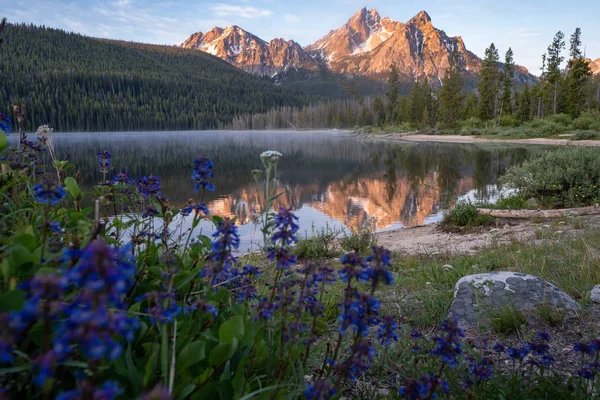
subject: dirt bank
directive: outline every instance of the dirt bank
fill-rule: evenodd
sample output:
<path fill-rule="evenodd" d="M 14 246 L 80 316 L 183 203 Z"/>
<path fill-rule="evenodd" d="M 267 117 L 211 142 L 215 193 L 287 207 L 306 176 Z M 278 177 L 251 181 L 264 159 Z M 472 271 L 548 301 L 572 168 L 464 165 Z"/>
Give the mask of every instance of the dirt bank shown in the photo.
<path fill-rule="evenodd" d="M 594 146 L 600 146 L 600 140 L 591 140 L 571 141 L 567 139 L 552 139 L 542 138 L 520 139 L 490 139 L 473 136 L 449 135 L 405 134 L 401 132 L 381 135 L 372 136 L 368 137 L 375 140 L 399 141 L 406 142 L 434 142 L 457 143 L 500 143 L 523 144 L 552 145 Z"/>
<path fill-rule="evenodd" d="M 565 221 L 554 221 L 508 220 L 498 220 L 496 226 L 477 229 L 469 233 L 450 233 L 442 231 L 438 224 L 407 228 L 393 231 L 381 232 L 376 234 L 379 244 L 393 251 L 397 251 L 407 254 L 455 253 L 463 254 L 472 254 L 483 248 L 489 247 L 496 244 L 507 244 L 512 241 L 531 242 L 539 242 L 549 239 L 558 239 L 584 233 L 583 227 L 600 227 L 600 216 L 587 216 Z"/>

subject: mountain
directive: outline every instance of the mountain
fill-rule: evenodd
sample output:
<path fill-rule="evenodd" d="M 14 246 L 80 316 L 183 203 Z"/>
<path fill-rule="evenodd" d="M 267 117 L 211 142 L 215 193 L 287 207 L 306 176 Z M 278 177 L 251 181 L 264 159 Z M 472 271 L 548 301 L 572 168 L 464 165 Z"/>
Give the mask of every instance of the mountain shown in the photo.
<path fill-rule="evenodd" d="M 216 27 L 206 33 L 198 32 L 190 36 L 181 46 L 182 48 L 198 49 L 223 59 L 237 67 L 254 74 L 271 76 L 282 71 L 286 71 L 290 68 L 309 70 L 319 70 L 319 65 L 299 44 L 291 40 L 287 41 L 283 39 L 273 39 L 269 43 L 237 26 L 231 26 L 224 29 Z"/>
<path fill-rule="evenodd" d="M 10 115 L 9 108 L 11 104 L 26 104 L 25 130 L 34 132 L 38 125 L 49 124 L 58 131 L 97 131 L 167 130 L 215 129 L 231 122 L 234 116 L 246 113 L 265 112 L 273 107 L 306 105 L 318 101 L 316 97 L 308 96 L 302 92 L 274 85 L 271 81 L 246 73 L 217 58 L 202 52 L 175 47 L 143 44 L 92 38 L 59 30 L 29 25 L 14 25 L 8 24 L 4 33 L 4 42 L 0 48 L 0 70 L 3 76 L 0 87 L 0 110 Z"/>
<path fill-rule="evenodd" d="M 590 59 L 590 66 L 591 70 L 594 75 L 600 75 L 600 58 L 599 58 L 595 60 L 594 61 Z"/>
<path fill-rule="evenodd" d="M 382 18 L 376 10 L 363 8 L 356 13 L 342 26 L 302 49 L 296 42 L 277 39 L 268 43 L 236 26 L 225 28 L 215 28 L 205 34 L 195 33 L 180 46 L 187 48 L 199 49 L 217 56 L 247 71 L 263 75 L 270 75 L 286 71 L 293 67 L 299 70 L 315 71 L 319 69 L 339 74 L 379 78 L 386 77 L 392 63 L 396 64 L 399 72 L 406 80 L 413 80 L 420 77 L 426 77 L 434 82 L 441 81 L 448 66 L 452 47 L 457 46 L 461 56 L 461 63 L 466 75 L 475 75 L 481 67 L 482 60 L 467 49 L 461 37 L 449 37 L 445 32 L 434 27 L 428 12 L 422 11 L 405 23 L 395 21 L 387 17 Z M 521 83 L 532 82 L 534 78 L 524 67 L 517 67 L 516 79 Z M 279 53 L 273 50 L 275 40 L 279 43 Z M 288 55 L 281 58 L 280 54 Z"/>

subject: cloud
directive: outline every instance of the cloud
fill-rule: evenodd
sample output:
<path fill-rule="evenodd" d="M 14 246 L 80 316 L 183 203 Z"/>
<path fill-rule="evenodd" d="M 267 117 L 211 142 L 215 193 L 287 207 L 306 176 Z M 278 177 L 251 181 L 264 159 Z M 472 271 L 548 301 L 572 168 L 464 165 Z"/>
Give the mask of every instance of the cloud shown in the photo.
<path fill-rule="evenodd" d="M 272 11 L 265 9 L 258 9 L 254 7 L 250 6 L 239 6 L 227 4 L 219 3 L 211 6 L 210 7 L 213 12 L 216 16 L 222 17 L 233 16 L 250 19 L 252 18 L 267 17 L 272 15 Z"/>
<path fill-rule="evenodd" d="M 295 15 L 289 14 L 285 14 L 283 18 L 285 22 L 292 23 L 296 23 L 299 21 L 299 17 Z"/>

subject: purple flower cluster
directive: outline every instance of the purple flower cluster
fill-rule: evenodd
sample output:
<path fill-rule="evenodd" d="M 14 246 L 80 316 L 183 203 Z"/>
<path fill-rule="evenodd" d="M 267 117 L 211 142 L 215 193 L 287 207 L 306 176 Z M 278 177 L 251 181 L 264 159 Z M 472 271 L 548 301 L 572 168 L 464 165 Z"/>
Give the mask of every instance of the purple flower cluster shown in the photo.
<path fill-rule="evenodd" d="M 140 194 L 145 198 L 149 198 L 151 196 L 156 195 L 160 195 L 160 190 L 161 186 L 159 182 L 159 177 L 152 175 L 146 176 L 140 177 L 137 181 L 137 189 Z"/>
<path fill-rule="evenodd" d="M 382 345 L 389 347 L 393 342 L 397 342 L 399 338 L 397 332 L 398 326 L 393 315 L 387 315 L 382 317 L 381 323 L 377 331 L 377 337 L 380 341 Z"/>
<path fill-rule="evenodd" d="M 380 302 L 375 298 L 369 295 L 356 292 L 353 296 L 347 298 L 341 305 L 341 312 L 338 321 L 340 324 L 339 331 L 344 335 L 349 328 L 356 332 L 363 337 L 369 335 L 369 327 L 379 323 L 378 315 L 379 317 Z"/>
<path fill-rule="evenodd" d="M 372 249 L 373 253 L 366 260 L 369 264 L 369 279 L 371 282 L 372 289 L 375 290 L 379 283 L 383 282 L 388 285 L 393 284 L 393 273 L 387 268 L 391 267 L 391 252 L 383 247 L 373 247 Z"/>
<path fill-rule="evenodd" d="M 432 339 L 437 343 L 434 349 L 431 353 L 439 358 L 451 368 L 455 368 L 458 364 L 459 358 L 462 354 L 462 349 L 463 345 L 461 340 L 464 336 L 463 332 L 458 326 L 456 319 L 450 319 L 443 322 L 440 329 L 445 333 L 443 336 L 436 336 Z"/>
<path fill-rule="evenodd" d="M 44 204 L 48 204 L 54 206 L 58 205 L 66 195 L 66 190 L 61 186 L 52 180 L 49 176 L 45 176 L 41 183 L 33 187 L 33 196 L 37 202 Z"/>
<path fill-rule="evenodd" d="M 123 172 L 119 172 L 113 177 L 112 181 L 113 185 L 124 187 L 130 185 L 131 181 L 128 174 Z"/>
<path fill-rule="evenodd" d="M 311 384 L 309 384 L 306 388 L 303 393 L 306 400 L 325 400 L 329 399 L 335 395 L 337 391 L 336 390 L 328 379 L 321 379 Z"/>
<path fill-rule="evenodd" d="M 440 393 L 449 394 L 449 386 L 447 382 L 432 374 L 425 375 L 416 380 L 412 379 L 406 379 L 403 386 L 399 388 L 398 392 L 401 397 L 405 399 L 415 400 L 426 399 L 433 399 L 438 397 Z"/>
<path fill-rule="evenodd" d="M 194 184 L 194 189 L 197 193 L 201 189 L 210 191 L 214 191 L 215 187 L 207 180 L 214 177 L 213 169 L 213 165 L 212 161 L 207 158 L 203 157 L 198 157 L 194 162 L 192 177 Z"/>
<path fill-rule="evenodd" d="M 64 392 L 57 396 L 55 400 L 78 400 L 82 399 L 91 400 L 111 400 L 124 393 L 123 390 L 119 388 L 118 382 L 114 381 L 106 381 L 100 388 L 96 388 L 87 380 L 81 383 L 79 388 Z"/>
<path fill-rule="evenodd" d="M 97 163 L 101 172 L 105 172 L 105 173 L 111 170 L 112 168 L 111 162 L 112 156 L 110 152 L 106 150 L 104 150 L 104 151 L 96 153 Z"/>
<path fill-rule="evenodd" d="M 11 119 L 7 116 L 4 113 L 0 112 L 0 130 L 1 130 L 8 134 L 11 130 Z"/>
<path fill-rule="evenodd" d="M 297 263 L 297 258 L 290 253 L 289 245 L 298 241 L 296 234 L 299 228 L 296 222 L 298 219 L 291 210 L 291 208 L 280 207 L 278 214 L 274 217 L 274 223 L 276 231 L 271 238 L 272 245 L 267 249 L 267 258 L 271 261 L 275 261 L 278 269 L 287 270 Z"/>

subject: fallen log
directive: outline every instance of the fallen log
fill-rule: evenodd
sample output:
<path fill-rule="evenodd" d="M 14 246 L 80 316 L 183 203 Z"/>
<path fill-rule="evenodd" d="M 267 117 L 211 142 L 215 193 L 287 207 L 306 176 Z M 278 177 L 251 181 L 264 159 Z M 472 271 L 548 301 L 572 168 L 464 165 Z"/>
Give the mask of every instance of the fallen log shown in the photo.
<path fill-rule="evenodd" d="M 498 218 L 529 219 L 532 218 L 560 218 L 572 216 L 600 215 L 600 206 L 597 204 L 594 206 L 575 208 L 562 209 L 540 210 L 502 210 L 482 208 L 478 208 L 477 210 L 480 214 L 487 215 Z"/>

